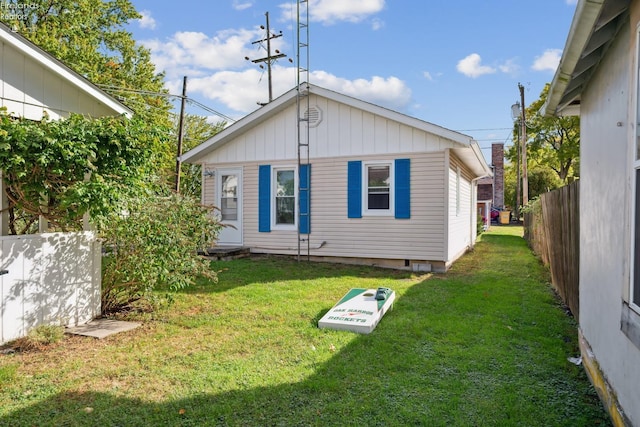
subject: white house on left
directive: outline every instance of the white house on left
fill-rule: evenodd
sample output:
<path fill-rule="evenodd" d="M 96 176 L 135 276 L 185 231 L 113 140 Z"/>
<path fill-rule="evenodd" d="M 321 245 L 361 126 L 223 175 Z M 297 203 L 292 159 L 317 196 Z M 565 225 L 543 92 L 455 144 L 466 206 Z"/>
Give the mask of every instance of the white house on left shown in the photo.
<path fill-rule="evenodd" d="M 40 234 L 8 236 L 7 201 L 4 183 L 0 179 L 0 272 L 0 340 L 0 344 L 26 335 L 30 329 L 41 324 L 57 324 L 73 326 L 87 322 L 100 314 L 100 293 L 101 247 L 92 231 L 73 233 L 48 233 L 44 228 Z M 0 107 L 4 107 L 9 115 L 38 121 L 46 115 L 52 120 L 63 119 L 73 112 L 94 117 L 134 114 L 131 110 L 101 90 L 85 78 L 4 24 L 0 23 Z"/>

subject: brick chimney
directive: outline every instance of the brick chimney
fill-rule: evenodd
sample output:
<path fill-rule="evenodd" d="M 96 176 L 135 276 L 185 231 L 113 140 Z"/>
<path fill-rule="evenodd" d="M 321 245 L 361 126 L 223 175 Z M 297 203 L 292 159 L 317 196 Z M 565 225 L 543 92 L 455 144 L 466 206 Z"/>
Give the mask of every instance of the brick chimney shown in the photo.
<path fill-rule="evenodd" d="M 492 163 L 494 175 L 493 198 L 493 206 L 499 208 L 504 208 L 504 143 L 492 143 Z"/>

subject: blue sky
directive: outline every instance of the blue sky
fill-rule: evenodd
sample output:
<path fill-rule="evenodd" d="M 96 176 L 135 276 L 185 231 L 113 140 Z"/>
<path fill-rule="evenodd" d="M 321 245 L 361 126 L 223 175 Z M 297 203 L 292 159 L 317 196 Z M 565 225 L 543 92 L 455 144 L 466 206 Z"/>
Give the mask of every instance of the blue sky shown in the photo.
<path fill-rule="evenodd" d="M 370 102 L 473 136 L 488 155 L 491 142 L 510 143 L 511 105 L 519 100 L 518 82 L 524 84 L 526 105 L 537 99 L 545 83 L 552 81 L 578 0 L 309 0 L 310 28 L 310 82 Z M 269 12 L 272 33 L 284 35 L 272 41 L 272 50 L 277 49 L 296 60 L 296 1 L 246 0 L 183 0 L 179 1 L 131 0 L 143 18 L 129 25 L 135 39 L 150 49 L 158 71 L 166 72 L 166 83 L 171 93 L 180 93 L 182 76 L 188 76 L 188 96 L 236 120 L 258 108 L 257 103 L 268 100 L 267 74 L 244 57 L 253 59 L 265 56 L 265 51 L 251 42 L 264 37 L 265 12 Z M 296 86 L 296 67 L 285 59 L 275 63 L 272 72 L 274 97 Z M 192 108 L 189 113 L 211 115 L 206 111 Z"/>

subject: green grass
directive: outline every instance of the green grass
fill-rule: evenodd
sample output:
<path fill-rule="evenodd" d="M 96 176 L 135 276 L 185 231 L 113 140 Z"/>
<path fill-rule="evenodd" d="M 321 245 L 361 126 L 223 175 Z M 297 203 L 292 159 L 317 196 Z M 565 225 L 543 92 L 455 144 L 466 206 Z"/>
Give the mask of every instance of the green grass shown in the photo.
<path fill-rule="evenodd" d="M 578 355 L 576 327 L 548 285 L 548 274 L 524 244 L 520 227 L 497 227 L 483 235 L 475 250 L 460 259 L 448 274 L 415 276 L 411 273 L 365 267 L 297 262 L 279 258 L 258 258 L 216 263 L 212 267 L 221 270 L 219 284 L 202 283 L 176 295 L 174 305 L 147 318 L 142 328 L 102 340 L 72 337 L 43 351 L 0 355 L 0 425 L 133 426 L 165 425 L 178 426 L 223 425 L 261 426 L 404 425 L 453 426 L 584 426 L 611 425 L 582 368 L 569 363 L 566 358 Z M 398 293 L 394 308 L 370 335 L 317 329 L 317 320 L 350 288 L 388 286 Z"/>

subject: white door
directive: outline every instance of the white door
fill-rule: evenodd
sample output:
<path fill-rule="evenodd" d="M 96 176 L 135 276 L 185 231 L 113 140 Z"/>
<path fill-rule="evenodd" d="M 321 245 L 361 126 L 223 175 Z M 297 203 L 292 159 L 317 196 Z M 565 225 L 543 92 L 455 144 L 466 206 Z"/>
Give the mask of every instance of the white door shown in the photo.
<path fill-rule="evenodd" d="M 218 240 L 218 245 L 242 245 L 242 168 L 235 168 L 233 169 L 218 169 L 216 172 L 216 204 L 220 209 L 219 214 L 220 222 L 226 226 L 220 232 Z"/>

